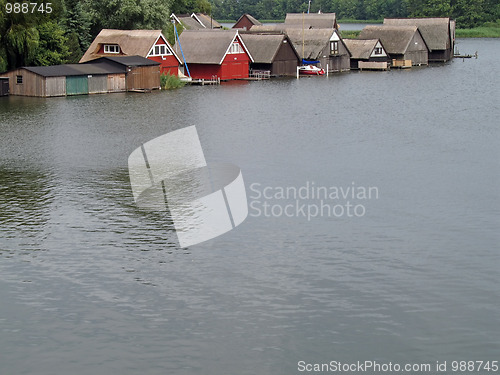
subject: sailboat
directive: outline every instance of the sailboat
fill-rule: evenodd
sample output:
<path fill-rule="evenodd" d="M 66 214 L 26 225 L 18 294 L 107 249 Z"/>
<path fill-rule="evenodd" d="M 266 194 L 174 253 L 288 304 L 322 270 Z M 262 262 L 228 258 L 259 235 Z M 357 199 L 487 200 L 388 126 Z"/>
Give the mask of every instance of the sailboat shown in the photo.
<path fill-rule="evenodd" d="M 310 65 L 303 65 L 298 68 L 299 70 L 299 74 L 306 75 L 324 75 L 325 73 L 324 69 L 318 67 L 314 65 L 308 64 Z"/>
<path fill-rule="evenodd" d="M 303 22 L 302 31 L 303 35 L 302 50 L 302 63 L 303 65 L 298 67 L 298 70 L 299 74 L 304 75 L 324 75 L 325 73 L 324 69 L 323 69 L 311 64 L 319 63 L 321 61 L 309 61 L 304 59 L 304 46 L 305 42 L 304 38 L 304 13 L 302 13 L 303 17 Z M 311 0 L 309 0 L 307 13 L 309 14 L 310 10 Z"/>

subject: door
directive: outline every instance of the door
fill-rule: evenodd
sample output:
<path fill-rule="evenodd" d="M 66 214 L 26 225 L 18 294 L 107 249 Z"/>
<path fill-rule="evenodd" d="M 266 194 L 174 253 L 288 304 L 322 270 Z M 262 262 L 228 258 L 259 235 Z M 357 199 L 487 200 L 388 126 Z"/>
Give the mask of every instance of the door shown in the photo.
<path fill-rule="evenodd" d="M 69 76 L 71 77 L 66 77 L 66 95 L 79 95 L 88 94 L 88 77 L 86 76 Z"/>

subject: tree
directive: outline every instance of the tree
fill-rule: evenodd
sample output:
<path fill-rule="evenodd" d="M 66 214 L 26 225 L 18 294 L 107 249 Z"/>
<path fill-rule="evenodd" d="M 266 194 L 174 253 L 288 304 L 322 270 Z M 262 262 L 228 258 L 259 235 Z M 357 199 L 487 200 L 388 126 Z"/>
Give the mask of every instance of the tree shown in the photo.
<path fill-rule="evenodd" d="M 56 65 L 65 63 L 69 55 L 69 52 L 64 30 L 54 21 L 49 21 L 39 25 L 36 27 L 39 37 L 38 45 L 35 51 L 35 55 L 32 62 L 36 65 Z"/>

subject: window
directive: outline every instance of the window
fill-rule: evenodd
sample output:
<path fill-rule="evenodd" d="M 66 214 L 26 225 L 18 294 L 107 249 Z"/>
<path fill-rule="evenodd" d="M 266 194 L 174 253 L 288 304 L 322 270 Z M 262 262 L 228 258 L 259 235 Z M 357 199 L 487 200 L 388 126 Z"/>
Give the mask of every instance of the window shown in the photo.
<path fill-rule="evenodd" d="M 168 49 L 167 45 L 155 45 L 151 50 L 149 55 L 152 56 L 157 56 L 170 55 L 172 54 L 170 50 Z"/>
<path fill-rule="evenodd" d="M 120 47 L 117 45 L 104 45 L 104 53 L 112 53 L 116 54 L 120 53 Z"/>
<path fill-rule="evenodd" d="M 330 55 L 338 55 L 339 52 L 338 47 L 338 41 L 330 41 Z"/>
<path fill-rule="evenodd" d="M 382 48 L 380 47 L 376 47 L 374 50 L 374 54 L 377 55 L 382 55 Z"/>
<path fill-rule="evenodd" d="M 16 83 L 18 84 L 22 84 L 23 82 L 23 76 L 21 75 L 17 75 L 16 78 Z"/>
<path fill-rule="evenodd" d="M 232 45 L 231 45 L 228 53 L 231 54 L 245 53 L 244 52 L 244 51 L 240 44 L 237 42 L 233 42 Z"/>

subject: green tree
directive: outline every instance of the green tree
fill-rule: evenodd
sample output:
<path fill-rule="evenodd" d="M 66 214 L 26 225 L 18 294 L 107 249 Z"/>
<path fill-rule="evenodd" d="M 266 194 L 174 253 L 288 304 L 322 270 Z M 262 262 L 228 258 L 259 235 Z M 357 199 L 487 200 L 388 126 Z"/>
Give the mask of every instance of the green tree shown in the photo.
<path fill-rule="evenodd" d="M 455 0 L 453 4 L 452 10 L 452 14 L 455 19 L 457 23 L 457 27 L 462 28 L 469 28 L 477 26 L 483 23 L 488 19 L 484 11 L 484 0 Z"/>
<path fill-rule="evenodd" d="M 36 65 L 56 65 L 65 63 L 69 54 L 67 43 L 64 30 L 55 21 L 48 21 L 37 26 L 36 28 L 38 32 L 39 38 L 38 46 L 35 52 L 35 55 L 32 62 Z"/>

